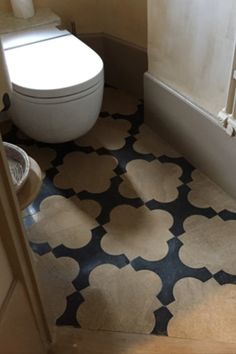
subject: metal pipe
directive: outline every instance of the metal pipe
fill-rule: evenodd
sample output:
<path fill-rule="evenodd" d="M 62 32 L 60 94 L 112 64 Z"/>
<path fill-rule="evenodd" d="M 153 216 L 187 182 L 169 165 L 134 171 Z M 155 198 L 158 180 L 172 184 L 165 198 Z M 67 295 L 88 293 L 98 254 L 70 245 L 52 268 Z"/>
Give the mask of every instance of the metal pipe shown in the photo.
<path fill-rule="evenodd" d="M 229 87 L 228 94 L 227 102 L 226 107 L 226 113 L 231 115 L 235 107 L 234 106 L 235 99 L 236 83 L 234 76 L 236 69 L 236 44 L 234 47 L 234 55 L 233 59 L 232 68 L 231 74 Z M 236 118 L 234 115 L 235 119 L 236 119 Z"/>
<path fill-rule="evenodd" d="M 236 89 L 235 91 L 233 103 L 232 116 L 232 118 L 236 120 Z"/>

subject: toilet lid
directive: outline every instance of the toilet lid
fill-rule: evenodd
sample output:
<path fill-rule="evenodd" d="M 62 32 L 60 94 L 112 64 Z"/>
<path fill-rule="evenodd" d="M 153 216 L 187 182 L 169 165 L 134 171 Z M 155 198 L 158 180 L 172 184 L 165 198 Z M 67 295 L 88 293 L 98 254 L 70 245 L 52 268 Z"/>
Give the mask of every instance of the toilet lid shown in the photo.
<path fill-rule="evenodd" d="M 92 87 L 103 79 L 103 63 L 100 57 L 94 51 L 73 35 L 67 35 L 51 39 L 6 50 L 5 53 L 10 77 L 14 90 L 22 94 L 33 97 L 42 98 L 49 98 L 62 97 L 79 93 Z"/>

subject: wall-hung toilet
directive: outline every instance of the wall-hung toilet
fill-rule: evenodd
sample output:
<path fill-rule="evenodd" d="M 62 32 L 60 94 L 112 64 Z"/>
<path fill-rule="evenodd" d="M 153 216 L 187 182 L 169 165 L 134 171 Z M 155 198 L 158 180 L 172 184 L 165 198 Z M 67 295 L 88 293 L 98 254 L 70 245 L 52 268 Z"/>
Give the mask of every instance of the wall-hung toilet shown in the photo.
<path fill-rule="evenodd" d="M 12 103 L 10 113 L 12 121 L 27 135 L 37 140 L 48 143 L 61 143 L 75 139 L 89 131 L 95 123 L 99 115 L 102 102 L 104 87 L 104 72 L 102 59 L 90 48 L 69 32 L 52 27 L 42 28 L 13 33 L 2 36 L 3 45 L 10 77 L 13 86 Z"/>

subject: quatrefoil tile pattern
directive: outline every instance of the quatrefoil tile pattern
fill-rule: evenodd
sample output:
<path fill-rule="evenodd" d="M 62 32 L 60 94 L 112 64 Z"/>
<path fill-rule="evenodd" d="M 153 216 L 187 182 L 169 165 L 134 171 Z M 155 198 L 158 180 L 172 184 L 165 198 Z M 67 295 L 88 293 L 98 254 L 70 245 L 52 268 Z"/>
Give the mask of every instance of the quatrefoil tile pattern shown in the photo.
<path fill-rule="evenodd" d="M 236 342 L 236 268 L 235 264 L 236 242 L 236 202 L 221 189 L 199 171 L 144 123 L 143 106 L 141 101 L 119 90 L 110 87 L 105 89 L 105 96 L 101 114 L 96 124 L 89 133 L 73 142 L 52 145 L 31 141 L 14 127 L 4 130 L 4 140 L 21 145 L 39 163 L 45 175 L 41 192 L 33 203 L 23 213 L 25 226 L 35 262 L 39 283 L 49 319 L 59 326 L 73 326 L 87 329 L 163 335 L 186 338 L 221 340 Z"/>

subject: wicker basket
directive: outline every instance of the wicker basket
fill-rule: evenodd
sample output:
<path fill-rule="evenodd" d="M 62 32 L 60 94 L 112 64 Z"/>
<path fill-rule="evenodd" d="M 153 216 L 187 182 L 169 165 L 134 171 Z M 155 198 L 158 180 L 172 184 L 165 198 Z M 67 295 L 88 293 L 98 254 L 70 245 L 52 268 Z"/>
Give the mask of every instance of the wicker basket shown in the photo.
<path fill-rule="evenodd" d="M 29 173 L 30 167 L 30 162 L 29 157 L 25 151 L 19 147 L 15 145 L 9 143 L 3 142 L 5 149 L 6 154 L 11 175 L 13 184 L 16 191 L 20 191 L 18 190 L 23 186 L 27 179 Z"/>

